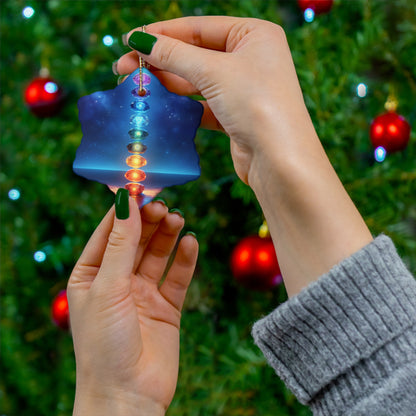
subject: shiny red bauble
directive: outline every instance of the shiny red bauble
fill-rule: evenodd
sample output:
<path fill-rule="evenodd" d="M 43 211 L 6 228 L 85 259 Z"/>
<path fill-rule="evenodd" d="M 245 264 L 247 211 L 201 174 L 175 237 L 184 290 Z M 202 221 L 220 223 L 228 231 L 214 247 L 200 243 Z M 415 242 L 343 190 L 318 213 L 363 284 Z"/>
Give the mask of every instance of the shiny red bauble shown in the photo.
<path fill-rule="evenodd" d="M 391 111 L 376 117 L 371 124 L 370 129 L 370 138 L 374 148 L 383 147 L 387 153 L 390 153 L 402 150 L 406 147 L 410 138 L 410 133 L 411 129 L 410 124 L 406 121 L 404 117 L 393 111 Z"/>
<path fill-rule="evenodd" d="M 308 9 L 312 9 L 316 15 L 327 13 L 330 11 L 333 5 L 333 0 L 298 0 L 298 4 L 300 8 L 303 12 Z"/>
<path fill-rule="evenodd" d="M 37 77 L 27 87 L 24 94 L 24 99 L 27 106 L 28 106 L 32 113 L 39 117 L 49 117 L 54 115 L 61 109 L 63 96 L 62 90 L 54 80 L 48 77 Z"/>
<path fill-rule="evenodd" d="M 267 290 L 272 288 L 282 282 L 282 278 L 273 243 L 269 237 L 264 238 L 255 235 L 246 237 L 240 241 L 234 249 L 231 255 L 231 270 L 234 277 L 240 284 L 248 288 L 256 290 Z"/>
<path fill-rule="evenodd" d="M 63 329 L 69 329 L 69 313 L 68 302 L 66 292 L 66 290 L 62 290 L 54 299 L 52 303 L 51 310 L 52 319 L 55 324 L 59 327 Z"/>

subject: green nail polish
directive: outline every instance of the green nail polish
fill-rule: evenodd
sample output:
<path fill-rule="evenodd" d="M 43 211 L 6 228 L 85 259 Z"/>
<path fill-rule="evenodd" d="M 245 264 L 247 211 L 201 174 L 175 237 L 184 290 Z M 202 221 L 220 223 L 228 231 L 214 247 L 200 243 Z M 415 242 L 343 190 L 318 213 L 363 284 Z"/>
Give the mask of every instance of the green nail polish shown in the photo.
<path fill-rule="evenodd" d="M 126 75 L 120 75 L 117 79 L 117 85 L 119 85 L 130 75 L 128 74 Z"/>
<path fill-rule="evenodd" d="M 157 39 L 156 37 L 147 33 L 139 31 L 135 31 L 129 38 L 128 45 L 132 48 L 144 54 L 149 55 L 151 52 L 155 43 L 156 43 Z"/>
<path fill-rule="evenodd" d="M 195 238 L 197 238 L 195 233 L 191 231 L 189 231 L 185 233 L 187 234 L 185 235 L 190 235 L 194 237 Z"/>
<path fill-rule="evenodd" d="M 167 204 L 165 200 L 163 198 L 159 197 L 156 197 L 151 201 L 155 202 L 159 202 L 166 206 L 167 206 Z"/>
<path fill-rule="evenodd" d="M 174 213 L 180 215 L 183 219 L 184 217 L 184 213 L 179 209 L 177 208 L 173 208 L 169 210 L 169 213 Z"/>
<path fill-rule="evenodd" d="M 118 60 L 116 60 L 112 62 L 112 71 L 114 75 L 121 75 L 118 72 L 117 68 L 118 62 Z"/>
<path fill-rule="evenodd" d="M 123 188 L 119 188 L 116 195 L 115 200 L 115 205 L 116 217 L 119 219 L 127 219 L 129 216 L 129 194 L 128 190 Z"/>

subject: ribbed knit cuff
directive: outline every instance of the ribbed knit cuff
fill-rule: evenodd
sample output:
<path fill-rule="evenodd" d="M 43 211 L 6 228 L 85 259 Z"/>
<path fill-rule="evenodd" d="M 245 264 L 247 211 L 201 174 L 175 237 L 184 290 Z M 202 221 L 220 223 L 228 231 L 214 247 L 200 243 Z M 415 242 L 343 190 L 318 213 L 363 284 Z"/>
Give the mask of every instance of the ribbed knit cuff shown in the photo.
<path fill-rule="evenodd" d="M 346 410 L 352 406 L 351 400 L 356 402 L 358 397 L 374 389 L 393 372 L 416 358 L 416 282 L 399 257 L 391 240 L 383 234 L 353 255 L 332 268 L 329 272 L 254 325 L 252 333 L 255 341 L 279 376 L 294 393 L 300 402 L 320 408 L 319 414 L 339 414 L 325 411 L 325 406 L 332 408 L 331 402 L 337 403 L 338 409 L 342 407 Z"/>

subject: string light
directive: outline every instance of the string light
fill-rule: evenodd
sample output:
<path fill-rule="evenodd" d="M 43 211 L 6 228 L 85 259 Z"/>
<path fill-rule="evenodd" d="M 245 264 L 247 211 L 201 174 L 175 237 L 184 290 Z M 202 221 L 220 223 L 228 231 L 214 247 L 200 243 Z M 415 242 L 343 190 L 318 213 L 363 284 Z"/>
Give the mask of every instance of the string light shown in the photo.
<path fill-rule="evenodd" d="M 46 253 L 40 250 L 35 252 L 33 257 L 36 262 L 40 263 L 46 260 Z"/>
<path fill-rule="evenodd" d="M 385 160 L 387 153 L 385 149 L 381 146 L 380 146 L 375 149 L 374 154 L 375 160 L 378 162 L 382 162 Z"/>
<path fill-rule="evenodd" d="M 14 200 L 14 201 L 19 199 L 20 197 L 20 191 L 16 189 L 11 189 L 8 193 L 8 195 L 9 199 Z"/>
<path fill-rule="evenodd" d="M 367 95 L 367 88 L 366 84 L 362 83 L 361 83 L 357 85 L 356 92 L 358 97 L 363 98 Z"/>
<path fill-rule="evenodd" d="M 50 81 L 45 84 L 44 89 L 46 92 L 52 94 L 58 91 L 58 85 L 54 82 L 53 82 Z"/>
<path fill-rule="evenodd" d="M 28 6 L 23 9 L 22 14 L 24 18 L 29 19 L 34 15 L 35 11 L 32 7 Z"/>
<path fill-rule="evenodd" d="M 104 45 L 109 47 L 113 45 L 114 41 L 113 37 L 110 35 L 105 35 L 102 40 Z"/>
<path fill-rule="evenodd" d="M 309 23 L 313 21 L 315 16 L 315 13 L 313 9 L 309 8 L 307 8 L 304 12 L 304 17 L 305 21 Z"/>

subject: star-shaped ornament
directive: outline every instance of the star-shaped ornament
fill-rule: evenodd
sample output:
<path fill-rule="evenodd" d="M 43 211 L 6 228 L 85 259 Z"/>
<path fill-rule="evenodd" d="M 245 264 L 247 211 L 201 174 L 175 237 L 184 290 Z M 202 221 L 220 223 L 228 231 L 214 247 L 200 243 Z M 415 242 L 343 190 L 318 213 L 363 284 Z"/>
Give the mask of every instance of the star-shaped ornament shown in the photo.
<path fill-rule="evenodd" d="M 112 90 L 97 92 L 83 97 L 78 101 L 79 115 L 83 136 L 73 164 L 75 173 L 86 178 L 108 185 L 113 191 L 121 187 L 128 189 L 131 196 L 135 198 L 140 206 L 149 202 L 165 187 L 182 184 L 200 177 L 199 157 L 196 151 L 194 138 L 201 121 L 203 106 L 195 100 L 169 92 L 151 72 L 144 68 L 139 68 L 122 83 Z"/>

